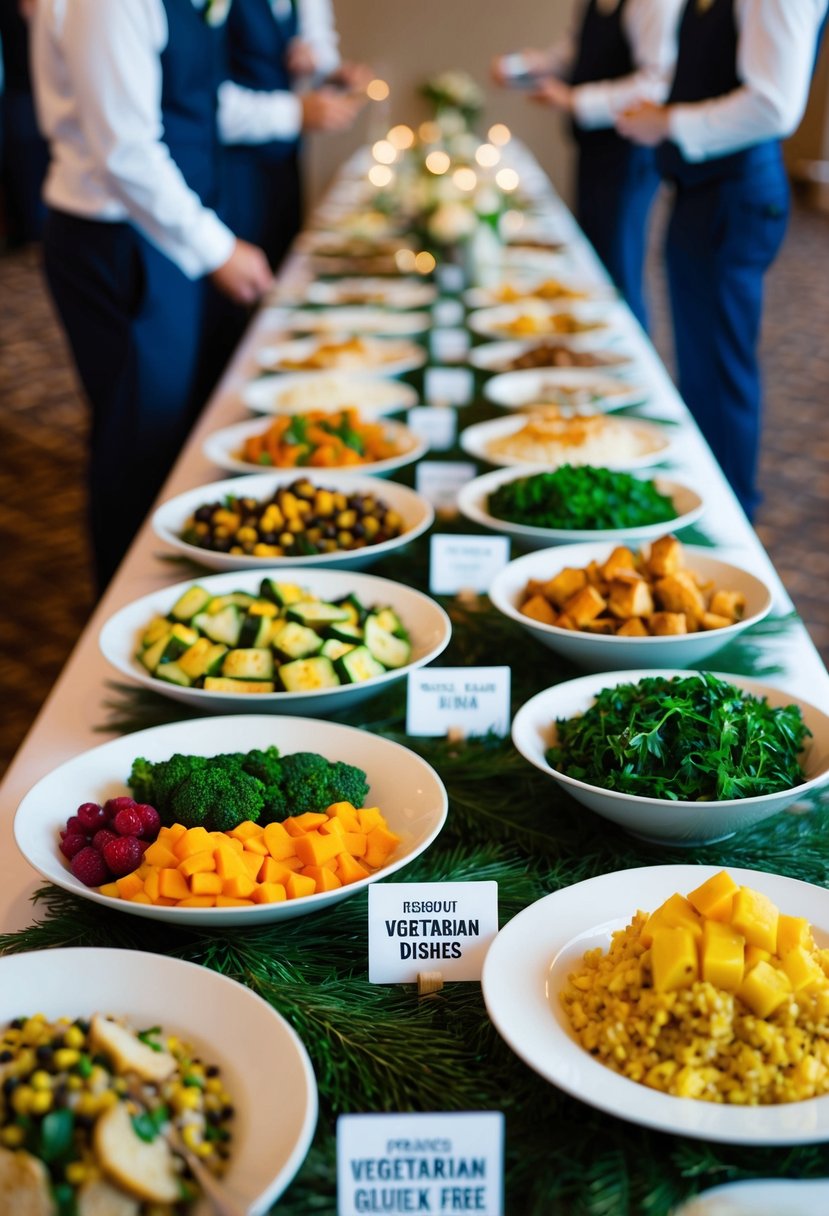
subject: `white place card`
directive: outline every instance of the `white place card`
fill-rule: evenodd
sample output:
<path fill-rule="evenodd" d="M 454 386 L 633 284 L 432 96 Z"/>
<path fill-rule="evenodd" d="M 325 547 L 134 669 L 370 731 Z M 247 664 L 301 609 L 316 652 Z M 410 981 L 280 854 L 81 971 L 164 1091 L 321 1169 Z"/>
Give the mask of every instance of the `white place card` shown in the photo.
<path fill-rule="evenodd" d="M 493 733 L 504 737 L 510 730 L 510 666 L 493 666 L 489 667 L 425 667 L 408 675 L 406 733 L 413 736 L 426 737 L 446 736 L 451 730 L 458 730 L 467 736 Z"/>
<path fill-rule="evenodd" d="M 416 486 L 417 493 L 424 497 L 438 512 L 451 513 L 457 511 L 457 499 L 460 489 L 476 476 L 476 466 L 470 462 L 456 461 L 421 461 L 415 466 Z"/>
<path fill-rule="evenodd" d="M 457 430 L 457 416 L 452 408 L 444 406 L 419 406 L 409 409 L 407 416 L 407 422 L 410 430 L 429 445 L 432 450 L 443 451 L 452 448 L 455 442 Z"/>
<path fill-rule="evenodd" d="M 450 595 L 468 589 L 481 593 L 487 592 L 495 577 L 510 559 L 510 539 L 504 536 L 433 534 L 430 538 L 430 591 L 434 594 Z"/>
<path fill-rule="evenodd" d="M 455 294 L 463 290 L 465 283 L 463 268 L 459 266 L 450 264 L 444 264 L 437 267 L 435 274 L 440 291 L 447 294 Z"/>
<path fill-rule="evenodd" d="M 463 304 L 458 299 L 438 299 L 432 307 L 432 318 L 434 326 L 445 327 L 455 327 L 463 324 L 465 314 Z"/>
<path fill-rule="evenodd" d="M 454 1113 L 439 1112 L 344 1114 L 337 1119 L 337 1216 L 360 1216 L 367 1213 L 427 1213 L 451 1216 L 474 1213 L 478 1216 L 503 1216 L 504 1115 L 500 1111 Z"/>
<path fill-rule="evenodd" d="M 437 366 L 427 368 L 424 373 L 424 400 L 431 405 L 447 405 L 464 406 L 471 402 L 474 392 L 474 377 L 471 369 L 466 367 L 442 367 Z"/>
<path fill-rule="evenodd" d="M 380 883 L 370 885 L 368 905 L 369 951 L 369 983 L 381 984 L 416 982 L 419 972 L 439 972 L 444 981 L 480 981 L 485 954 L 498 932 L 498 882 L 489 880 L 480 882 Z"/>
<path fill-rule="evenodd" d="M 432 328 L 430 335 L 430 350 L 432 358 L 438 361 L 448 363 L 457 363 L 465 360 L 470 348 L 471 340 L 469 332 L 461 326 L 456 327 Z"/>

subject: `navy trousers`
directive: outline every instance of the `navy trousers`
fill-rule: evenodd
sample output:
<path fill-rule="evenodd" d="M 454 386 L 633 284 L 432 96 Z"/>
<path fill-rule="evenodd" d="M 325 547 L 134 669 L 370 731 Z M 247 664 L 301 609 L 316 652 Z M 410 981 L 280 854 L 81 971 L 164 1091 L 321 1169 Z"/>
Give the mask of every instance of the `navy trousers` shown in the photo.
<path fill-rule="evenodd" d="M 268 147 L 234 146 L 223 149 L 222 218 L 236 235 L 263 248 L 273 268 L 277 269 L 301 227 L 302 219 L 302 194 L 298 149 L 294 147 L 274 153 Z"/>
<path fill-rule="evenodd" d="M 101 590 L 111 577 L 155 498 L 188 433 L 200 403 L 195 394 L 202 320 L 203 283 L 187 279 L 175 265 L 126 223 L 103 223 L 49 210 L 43 235 L 47 279 L 72 349 L 80 379 L 91 404 L 90 519 L 97 579 Z"/>
<path fill-rule="evenodd" d="M 580 147 L 578 156 L 576 218 L 614 282 L 643 327 L 647 330 L 647 312 L 643 283 L 643 276 L 647 245 L 647 224 L 651 206 L 660 184 L 653 151 L 616 141 L 606 147 L 601 143 L 588 142 Z"/>
<path fill-rule="evenodd" d="M 764 274 L 773 261 L 783 241 L 789 212 L 789 187 L 779 155 L 736 174 L 688 186 L 678 185 L 667 234 L 666 254 L 679 380 L 679 389 L 750 520 L 759 501 L 756 482 L 761 430 L 761 386 L 757 352 L 762 310 Z"/>

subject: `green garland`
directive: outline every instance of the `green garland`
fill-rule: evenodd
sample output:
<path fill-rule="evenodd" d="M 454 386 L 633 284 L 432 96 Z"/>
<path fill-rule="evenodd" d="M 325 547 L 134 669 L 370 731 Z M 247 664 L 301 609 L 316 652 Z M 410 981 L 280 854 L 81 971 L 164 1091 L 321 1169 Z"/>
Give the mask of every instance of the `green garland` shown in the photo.
<path fill-rule="evenodd" d="M 756 1151 L 666 1136 L 599 1113 L 542 1081 L 508 1049 L 488 1020 L 478 984 L 454 984 L 420 999 L 413 985 L 380 986 L 367 983 L 367 897 L 363 892 L 321 914 L 238 931 L 225 928 L 208 932 L 166 925 L 162 937 L 155 922 L 106 909 L 48 885 L 35 895 L 37 921 L 26 930 L 0 936 L 0 953 L 69 946 L 103 946 L 159 951 L 208 966 L 248 985 L 281 1012 L 297 1030 L 312 1058 L 320 1092 L 320 1118 L 313 1146 L 296 1179 L 277 1205 L 283 1216 L 330 1216 L 337 1206 L 334 1123 L 338 1114 L 358 1111 L 503 1110 L 506 1117 L 506 1210 L 509 1216 L 639 1216 L 667 1216 L 681 1201 L 715 1184 L 755 1176 L 818 1177 L 829 1173 L 829 1146 Z M 608 872 L 645 865 L 688 862 L 770 870 L 829 887 L 829 806 L 818 797 L 727 841 L 690 851 L 641 843 L 573 801 L 518 754 L 509 740 L 487 737 L 460 742 L 406 737 L 404 688 L 394 687 L 338 718 L 403 743 L 433 764 L 448 788 L 450 813 L 446 827 L 432 847 L 402 872 L 403 881 L 498 880 L 501 924 L 550 891 Z M 453 640 L 439 662 L 450 666 L 510 662 L 514 710 L 542 688 L 580 674 L 494 610 L 486 597 L 442 600 L 453 622 Z M 150 691 L 112 682 L 108 688 L 99 729 L 120 734 L 193 716 L 185 706 Z M 761 677 L 779 672 L 774 641 L 784 644 L 797 616 L 768 618 L 709 659 L 709 669 Z M 382 562 L 372 572 L 425 589 L 428 581 L 428 545 L 424 542 Z M 179 557 L 164 558 L 186 578 L 204 578 L 204 571 Z M 695 526 L 680 534 L 685 543 L 712 545 L 710 538 Z M 464 519 L 437 524 L 439 531 L 480 532 Z M 463 411 L 464 425 L 487 413 L 486 405 Z"/>

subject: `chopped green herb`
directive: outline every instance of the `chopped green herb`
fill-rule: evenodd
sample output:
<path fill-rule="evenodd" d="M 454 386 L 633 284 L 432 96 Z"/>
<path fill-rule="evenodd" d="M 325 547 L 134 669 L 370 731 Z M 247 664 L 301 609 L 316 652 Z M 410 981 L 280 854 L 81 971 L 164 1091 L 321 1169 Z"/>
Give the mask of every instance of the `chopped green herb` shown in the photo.
<path fill-rule="evenodd" d="M 52 1163 L 67 1153 L 72 1147 L 74 1128 L 74 1114 L 71 1109 L 63 1108 L 48 1112 L 41 1121 L 37 1156 L 47 1163 Z"/>
<path fill-rule="evenodd" d="M 546 751 L 547 762 L 558 771 L 591 785 L 640 796 L 687 801 L 731 800 L 769 794 L 801 785 L 805 779 L 797 758 L 809 733 L 797 705 L 776 708 L 710 673 L 701 673 L 688 677 L 652 677 L 602 690 L 585 714 L 557 722 L 558 744 Z"/>
<path fill-rule="evenodd" d="M 589 530 L 629 528 L 674 520 L 678 516 L 672 500 L 657 489 L 654 482 L 637 478 L 627 473 L 589 466 L 564 465 L 553 471 L 534 474 L 505 483 L 488 496 L 488 510 L 494 517 L 522 525 L 546 528 Z"/>
<path fill-rule="evenodd" d="M 164 1049 L 162 1045 L 158 1040 L 158 1037 L 161 1033 L 161 1026 L 155 1026 L 139 1032 L 138 1031 L 137 1038 L 154 1051 L 160 1052 Z"/>

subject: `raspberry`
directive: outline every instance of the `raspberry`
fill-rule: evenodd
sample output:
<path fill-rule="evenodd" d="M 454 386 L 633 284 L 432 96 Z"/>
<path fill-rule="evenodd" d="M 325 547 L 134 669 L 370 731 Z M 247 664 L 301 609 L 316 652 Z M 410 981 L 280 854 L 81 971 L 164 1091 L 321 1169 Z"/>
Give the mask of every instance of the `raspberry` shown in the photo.
<path fill-rule="evenodd" d="M 143 829 L 142 817 L 138 812 L 135 804 L 131 807 L 126 807 L 119 810 L 111 822 L 111 828 L 123 837 L 140 835 Z"/>
<path fill-rule="evenodd" d="M 106 821 L 106 817 L 102 807 L 98 803 L 87 802 L 77 808 L 76 815 L 88 833 L 92 833 Z"/>
<path fill-rule="evenodd" d="M 140 865 L 144 850 L 141 842 L 132 836 L 124 836 L 106 844 L 103 851 L 103 859 L 115 877 L 119 877 L 130 873 Z"/>
<path fill-rule="evenodd" d="M 100 852 L 103 852 L 104 846 L 111 841 L 121 839 L 116 833 L 107 828 L 100 828 L 94 835 L 91 842 L 93 847 Z"/>
<path fill-rule="evenodd" d="M 76 833 L 67 833 L 64 834 L 59 847 L 66 858 L 70 860 L 76 856 L 80 851 L 88 846 L 89 842 L 87 836 Z"/>
<path fill-rule="evenodd" d="M 64 834 L 87 834 L 87 829 L 77 815 L 73 815 L 68 818 L 66 822 Z"/>
<path fill-rule="evenodd" d="M 106 801 L 103 808 L 108 820 L 113 820 L 120 810 L 135 807 L 135 800 L 128 796 L 119 796 Z"/>
<path fill-rule="evenodd" d="M 88 845 L 82 849 L 71 859 L 70 868 L 73 875 L 86 886 L 93 887 L 102 885 L 110 880 L 111 874 L 103 856 L 92 846 Z"/>
<path fill-rule="evenodd" d="M 141 816 L 142 824 L 141 837 L 149 841 L 153 841 L 157 837 L 161 824 L 160 816 L 157 810 L 149 804 L 136 804 L 134 810 Z"/>

